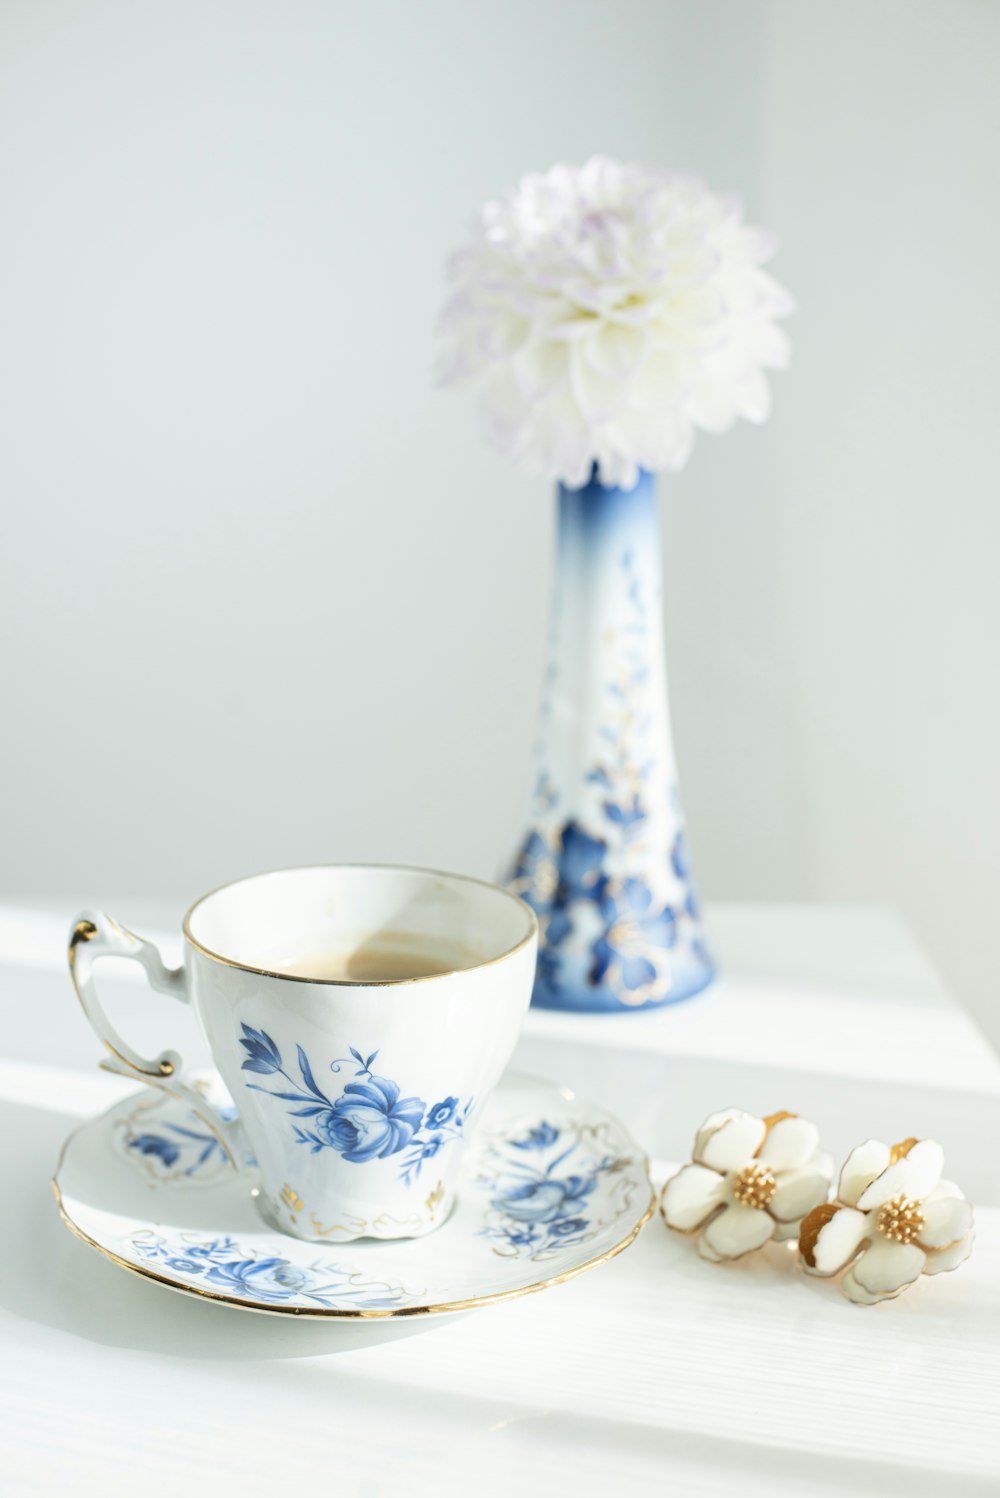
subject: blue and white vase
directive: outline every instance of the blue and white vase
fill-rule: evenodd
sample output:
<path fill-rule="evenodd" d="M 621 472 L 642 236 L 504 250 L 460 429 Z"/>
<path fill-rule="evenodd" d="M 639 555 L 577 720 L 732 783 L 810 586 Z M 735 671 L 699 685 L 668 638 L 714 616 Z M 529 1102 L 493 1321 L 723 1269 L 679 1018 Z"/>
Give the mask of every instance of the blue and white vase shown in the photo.
<path fill-rule="evenodd" d="M 636 1010 L 676 1002 L 702 990 L 714 975 L 690 870 L 670 727 L 663 646 L 659 515 L 654 476 L 643 472 L 632 490 L 604 486 L 595 476 L 582 490 L 560 486 L 557 560 L 550 660 L 543 693 L 535 779 L 528 825 L 508 882 L 539 914 L 543 934 L 533 1000 L 540 1007 L 597 1012 Z"/>

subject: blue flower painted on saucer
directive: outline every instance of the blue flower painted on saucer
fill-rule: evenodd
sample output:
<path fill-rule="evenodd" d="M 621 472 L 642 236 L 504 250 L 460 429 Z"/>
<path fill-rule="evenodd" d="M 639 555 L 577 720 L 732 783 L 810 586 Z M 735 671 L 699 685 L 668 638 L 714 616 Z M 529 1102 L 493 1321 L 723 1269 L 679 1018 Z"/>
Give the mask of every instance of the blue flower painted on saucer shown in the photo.
<path fill-rule="evenodd" d="M 651 1212 L 651 1189 L 639 1149 L 620 1124 L 598 1108 L 551 1084 L 507 1076 L 483 1108 L 482 1126 L 470 1140 L 459 1184 L 460 1206 L 432 1237 L 397 1244 L 359 1240 L 341 1247 L 292 1239 L 258 1216 L 243 1177 L 226 1158 L 185 1175 L 204 1147 L 171 1131 L 172 1125 L 198 1132 L 186 1102 L 163 1094 L 129 1096 L 69 1139 L 57 1166 L 56 1189 L 67 1220 L 100 1251 L 173 1287 L 233 1305 L 302 1315 L 415 1314 L 468 1306 L 535 1289 L 601 1262 L 624 1247 Z M 453 1091 L 441 1088 L 423 1117 L 450 1118 L 441 1130 L 419 1130 L 419 1148 L 427 1153 L 448 1149 L 447 1131 L 464 1112 Z M 320 1170 L 336 1153 L 309 1154 L 294 1143 L 284 1104 L 254 1099 L 286 1133 L 287 1153 Z M 180 1142 L 180 1155 L 168 1166 L 171 1150 L 131 1148 L 143 1135 Z M 294 1052 L 271 1035 L 270 1059 L 281 1055 L 292 1078 L 299 1078 Z M 414 1140 L 381 1163 L 391 1177 L 418 1146 Z M 274 1091 L 292 1089 L 275 1073 L 246 1073 Z M 307 1211 L 310 1193 L 302 1170 L 305 1205 L 290 1186 L 289 1197 Z M 205 1076 L 205 1085 L 221 1095 L 219 1080 Z M 375 1167 L 344 1163 L 343 1174 Z M 341 1082 L 355 1081 L 356 1061 Z M 423 1176 L 437 1181 L 437 1162 Z M 331 1109 L 337 1092 L 326 1086 Z"/>
<path fill-rule="evenodd" d="M 351 1163 L 361 1164 L 402 1154 L 400 1177 L 408 1185 L 419 1177 L 422 1165 L 447 1144 L 461 1137 L 476 1100 L 469 1098 L 461 1108 L 458 1098 L 450 1095 L 428 1107 L 420 1097 L 402 1097 L 399 1084 L 371 1070 L 380 1052 L 376 1051 L 365 1057 L 355 1047 L 349 1047 L 350 1055 L 329 1062 L 329 1071 L 339 1073 L 344 1065 L 354 1066 L 354 1077 L 334 1100 L 319 1085 L 303 1045 L 296 1045 L 298 1080 L 286 1071 L 280 1049 L 268 1033 L 243 1023 L 241 1045 L 246 1053 L 241 1069 L 258 1075 L 284 1078 L 291 1090 L 276 1090 L 249 1081 L 247 1087 L 296 1106 L 290 1109 L 290 1118 L 304 1121 L 292 1124 L 295 1140 L 315 1153 L 329 1148 Z"/>
<path fill-rule="evenodd" d="M 574 1123 L 558 1127 L 543 1119 L 493 1145 L 490 1153 L 493 1169 L 480 1175 L 479 1188 L 488 1193 L 487 1221 L 480 1233 L 492 1242 L 496 1254 L 544 1260 L 555 1255 L 562 1247 L 584 1243 L 606 1224 L 595 1215 L 591 1203 L 600 1196 L 602 1213 L 615 1195 L 613 1181 L 622 1171 L 627 1162 L 598 1148 L 596 1139 Z"/>
<path fill-rule="evenodd" d="M 148 1100 L 144 1098 L 121 1123 L 120 1146 L 126 1154 L 143 1164 L 148 1173 L 159 1179 L 175 1178 L 196 1184 L 209 1183 L 229 1167 L 229 1158 L 220 1138 L 209 1130 L 192 1110 L 184 1110 L 185 1124 L 171 1120 L 154 1122 Z M 236 1119 L 236 1109 L 220 1103 L 216 1109 L 228 1120 Z M 248 1148 L 243 1155 L 247 1164 L 255 1163 Z"/>
<path fill-rule="evenodd" d="M 129 1147 L 146 1156 L 156 1156 L 166 1168 L 177 1164 L 184 1155 L 183 1174 L 191 1177 L 216 1156 L 221 1161 L 228 1158 L 220 1140 L 215 1136 L 204 1131 L 170 1123 L 166 1128 L 170 1131 L 169 1135 L 150 1132 L 141 1133 L 129 1141 Z"/>
<path fill-rule="evenodd" d="M 515 1221 L 533 1224 L 557 1224 L 581 1220 L 570 1215 L 579 1209 L 581 1201 L 596 1188 L 596 1175 L 587 1177 L 571 1176 L 560 1179 L 541 1178 L 510 1187 L 493 1203 L 494 1207 Z"/>
<path fill-rule="evenodd" d="M 543 1120 L 529 1130 L 523 1138 L 510 1141 L 512 1146 L 520 1150 L 543 1149 L 554 1143 L 559 1138 L 559 1130 L 549 1122 Z"/>
<path fill-rule="evenodd" d="M 166 1167 L 176 1163 L 180 1154 L 179 1146 L 175 1141 L 163 1135 L 144 1133 L 130 1141 L 130 1147 L 137 1150 L 143 1155 L 158 1157 Z"/>
<path fill-rule="evenodd" d="M 310 1265 L 300 1265 L 276 1255 L 245 1250 L 230 1236 L 197 1240 L 187 1233 L 174 1242 L 148 1230 L 133 1237 L 132 1244 L 141 1261 L 154 1269 L 160 1264 L 192 1286 L 254 1304 L 286 1305 L 295 1304 L 364 1309 L 391 1309 L 407 1296 L 404 1286 L 389 1282 L 366 1281 L 352 1268 L 320 1259 Z"/>

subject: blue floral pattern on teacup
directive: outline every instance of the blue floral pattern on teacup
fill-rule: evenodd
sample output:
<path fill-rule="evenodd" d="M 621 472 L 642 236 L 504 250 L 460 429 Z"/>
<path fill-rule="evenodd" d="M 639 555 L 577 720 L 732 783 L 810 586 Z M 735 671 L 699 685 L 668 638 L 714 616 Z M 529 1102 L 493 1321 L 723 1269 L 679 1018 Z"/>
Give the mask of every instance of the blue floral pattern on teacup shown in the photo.
<path fill-rule="evenodd" d="M 268 1033 L 241 1022 L 243 1034 L 240 1043 L 246 1053 L 241 1069 L 262 1076 L 283 1077 L 291 1090 L 276 1090 L 248 1081 L 247 1087 L 296 1106 L 290 1110 L 290 1118 L 304 1121 L 292 1124 L 296 1142 L 306 1145 L 313 1154 L 330 1148 L 348 1162 L 361 1164 L 403 1153 L 400 1176 L 407 1186 L 419 1176 L 422 1164 L 460 1136 L 476 1102 L 470 1097 L 461 1108 L 457 1098 L 450 1095 L 428 1107 L 418 1096 L 402 1097 L 399 1084 L 372 1071 L 378 1050 L 365 1057 L 352 1045 L 349 1057 L 341 1057 L 329 1063 L 329 1071 L 339 1073 L 343 1065 L 354 1065 L 354 1080 L 346 1084 L 339 1096 L 332 1100 L 320 1087 L 302 1044 L 296 1046 L 299 1080 L 286 1070 L 279 1047 Z"/>
<path fill-rule="evenodd" d="M 230 1236 L 207 1238 L 185 1233 L 173 1241 L 150 1231 L 136 1234 L 131 1242 L 140 1262 L 154 1268 L 161 1266 L 191 1286 L 251 1303 L 317 1305 L 332 1308 L 391 1309 L 410 1294 L 404 1286 L 388 1282 L 366 1281 L 352 1268 L 320 1260 L 305 1266 L 276 1255 L 245 1250 Z"/>

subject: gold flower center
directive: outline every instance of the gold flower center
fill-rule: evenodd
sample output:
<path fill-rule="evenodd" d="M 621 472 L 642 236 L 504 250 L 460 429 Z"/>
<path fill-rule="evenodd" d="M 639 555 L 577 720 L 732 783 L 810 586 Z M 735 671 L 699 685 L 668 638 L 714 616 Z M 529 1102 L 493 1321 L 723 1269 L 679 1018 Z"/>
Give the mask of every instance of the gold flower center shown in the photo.
<path fill-rule="evenodd" d="M 771 1201 L 777 1189 L 777 1182 L 773 1173 L 765 1166 L 758 1164 L 752 1164 L 741 1171 L 734 1182 L 733 1191 L 735 1199 L 743 1205 L 758 1209 L 766 1208 Z"/>
<path fill-rule="evenodd" d="M 920 1203 L 906 1198 L 903 1194 L 899 1194 L 880 1207 L 876 1223 L 878 1231 L 890 1240 L 904 1244 L 908 1244 L 914 1241 L 923 1227 L 925 1222 Z"/>

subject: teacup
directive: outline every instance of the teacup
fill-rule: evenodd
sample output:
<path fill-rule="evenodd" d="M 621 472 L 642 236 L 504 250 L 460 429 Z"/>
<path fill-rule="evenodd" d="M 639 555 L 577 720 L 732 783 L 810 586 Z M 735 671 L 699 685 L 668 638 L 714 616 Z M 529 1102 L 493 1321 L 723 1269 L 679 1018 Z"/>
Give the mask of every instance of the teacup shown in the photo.
<path fill-rule="evenodd" d="M 197 900 L 184 918 L 184 966 L 170 970 L 155 947 L 100 913 L 83 913 L 70 932 L 69 965 L 82 1006 L 111 1056 L 103 1065 L 184 1099 L 220 1140 L 238 1170 L 251 1150 L 256 1163 L 257 1203 L 270 1223 L 300 1238 L 322 1241 L 420 1236 L 439 1226 L 449 1214 L 465 1145 L 482 1107 L 509 1062 L 531 994 L 538 936 L 537 918 L 522 900 L 495 886 L 464 876 L 390 866 L 334 865 L 281 870 L 231 883 Z M 194 1005 L 216 1065 L 236 1105 L 237 1117 L 213 1107 L 196 1084 L 185 1079 L 174 1051 L 146 1060 L 129 1047 L 106 1017 L 94 987 L 93 965 L 102 956 L 133 957 L 144 967 L 152 987 Z M 379 971 L 369 954 L 389 951 L 394 976 L 357 978 L 352 971 Z M 458 954 L 446 972 L 427 952 Z M 416 953 L 413 976 L 407 976 L 407 952 Z M 347 976 L 317 977 L 326 966 Z"/>

